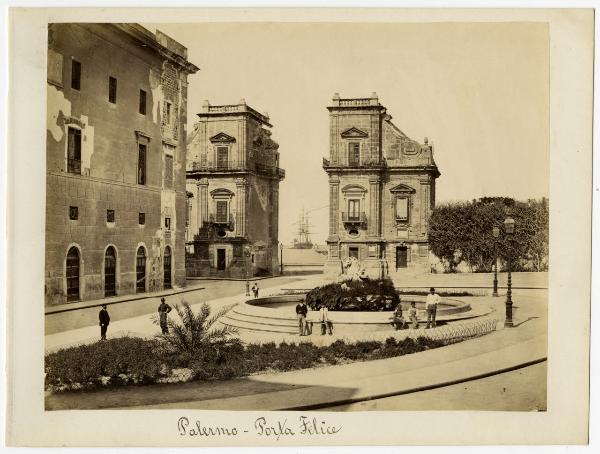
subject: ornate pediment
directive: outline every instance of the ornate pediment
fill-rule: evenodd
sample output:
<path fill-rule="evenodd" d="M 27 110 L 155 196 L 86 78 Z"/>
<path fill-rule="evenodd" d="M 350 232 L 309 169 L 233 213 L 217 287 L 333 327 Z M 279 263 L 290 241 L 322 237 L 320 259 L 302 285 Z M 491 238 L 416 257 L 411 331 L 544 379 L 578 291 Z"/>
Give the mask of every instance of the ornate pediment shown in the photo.
<path fill-rule="evenodd" d="M 363 186 L 356 184 L 348 184 L 341 189 L 343 193 L 346 193 L 350 192 L 355 193 L 365 193 L 368 191 Z"/>
<path fill-rule="evenodd" d="M 212 198 L 230 198 L 234 196 L 235 194 L 231 191 L 227 189 L 223 188 L 220 188 L 210 191 L 210 194 Z"/>
<path fill-rule="evenodd" d="M 212 136 L 209 140 L 213 143 L 231 143 L 236 141 L 237 140 L 233 137 L 228 135 L 228 134 L 222 132 Z"/>
<path fill-rule="evenodd" d="M 355 127 L 351 127 L 351 128 L 345 130 L 341 133 L 341 137 L 344 138 L 364 138 L 369 137 L 367 133 Z"/>
<path fill-rule="evenodd" d="M 404 184 L 400 184 L 390 189 L 390 192 L 394 194 L 409 194 L 414 193 L 417 191 L 415 189 L 411 187 Z"/>

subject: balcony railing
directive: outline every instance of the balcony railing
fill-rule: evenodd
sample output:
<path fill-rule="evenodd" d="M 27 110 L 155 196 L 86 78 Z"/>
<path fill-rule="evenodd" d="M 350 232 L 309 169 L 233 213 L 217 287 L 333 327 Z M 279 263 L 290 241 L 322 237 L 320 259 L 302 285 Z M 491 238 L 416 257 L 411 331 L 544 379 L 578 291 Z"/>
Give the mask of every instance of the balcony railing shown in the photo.
<path fill-rule="evenodd" d="M 333 162 L 323 157 L 323 168 L 332 167 L 339 167 L 362 168 L 381 168 L 387 166 L 387 162 L 385 158 L 381 158 L 380 160 L 363 160 L 362 162 L 358 162 L 354 160 L 346 160 L 343 162 Z"/>
<path fill-rule="evenodd" d="M 68 158 L 67 163 L 68 172 L 71 173 L 77 174 L 81 174 L 81 161 L 76 159 L 69 159 Z"/>
<path fill-rule="evenodd" d="M 227 228 L 230 230 L 233 230 L 234 222 L 234 217 L 232 213 L 229 213 L 228 216 L 218 216 L 214 214 L 209 214 L 209 222 L 210 224 Z"/>
<path fill-rule="evenodd" d="M 275 176 L 281 179 L 285 178 L 285 170 L 275 166 L 257 163 L 249 162 L 247 166 L 243 166 L 236 163 L 227 163 L 221 162 L 219 163 L 209 162 L 203 165 L 199 162 L 196 161 L 188 163 L 187 170 L 196 171 L 216 172 L 227 171 L 245 171 L 254 170 L 259 173 L 272 176 Z"/>
<path fill-rule="evenodd" d="M 342 223 L 349 225 L 366 225 L 367 221 L 366 214 L 363 212 L 342 212 Z"/>

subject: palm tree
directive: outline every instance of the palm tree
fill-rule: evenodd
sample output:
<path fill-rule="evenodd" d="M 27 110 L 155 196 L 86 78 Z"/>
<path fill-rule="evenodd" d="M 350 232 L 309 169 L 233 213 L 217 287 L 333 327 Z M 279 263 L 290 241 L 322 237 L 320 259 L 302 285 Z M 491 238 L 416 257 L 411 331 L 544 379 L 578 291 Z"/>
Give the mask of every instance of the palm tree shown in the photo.
<path fill-rule="evenodd" d="M 224 325 L 222 326 L 214 326 L 218 319 L 230 310 L 231 306 L 225 307 L 211 317 L 211 310 L 208 304 L 204 303 L 200 306 L 199 312 L 195 314 L 189 304 L 184 301 L 181 307 L 175 304 L 174 308 L 180 320 L 175 320 L 175 316 L 168 319 L 169 334 L 157 334 L 158 338 L 164 341 L 169 350 L 180 353 L 194 353 L 200 350 L 212 347 L 216 344 L 227 344 L 238 332 L 236 328 Z M 152 323 L 159 324 L 158 318 L 154 317 Z"/>

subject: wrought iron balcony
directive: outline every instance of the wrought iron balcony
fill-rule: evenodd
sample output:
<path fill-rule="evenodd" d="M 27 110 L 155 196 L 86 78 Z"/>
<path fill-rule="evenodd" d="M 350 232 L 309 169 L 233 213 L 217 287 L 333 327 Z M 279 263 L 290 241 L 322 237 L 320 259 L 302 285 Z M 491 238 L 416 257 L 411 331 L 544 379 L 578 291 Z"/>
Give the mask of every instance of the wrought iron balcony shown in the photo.
<path fill-rule="evenodd" d="M 366 226 L 367 222 L 366 214 L 363 212 L 342 212 L 342 221 L 345 225 L 360 226 Z"/>
<path fill-rule="evenodd" d="M 234 215 L 231 213 L 229 213 L 228 216 L 218 216 L 214 214 L 209 214 L 209 224 L 216 226 L 223 227 L 228 229 L 232 231 L 234 227 Z"/>

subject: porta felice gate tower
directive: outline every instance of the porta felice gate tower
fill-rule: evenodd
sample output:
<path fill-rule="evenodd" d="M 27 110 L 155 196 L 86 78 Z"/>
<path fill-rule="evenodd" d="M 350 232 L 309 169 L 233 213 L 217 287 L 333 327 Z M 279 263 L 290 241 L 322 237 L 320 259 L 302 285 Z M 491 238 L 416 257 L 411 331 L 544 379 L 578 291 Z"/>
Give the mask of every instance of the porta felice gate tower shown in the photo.
<path fill-rule="evenodd" d="M 391 122 L 391 118 L 375 93 L 367 98 L 342 99 L 336 92 L 328 109 L 330 118 L 330 157 L 323 160 L 323 167 L 329 178 L 330 210 L 329 214 L 328 257 L 324 271 L 326 276 L 333 277 L 341 274 L 344 258 L 355 257 L 360 261 L 368 276 L 377 278 L 382 276 L 399 277 L 406 273 L 413 274 L 430 271 L 428 239 L 428 221 L 435 202 L 435 183 L 440 174 L 433 158 L 433 149 L 425 137 L 423 145 L 408 137 Z"/>

